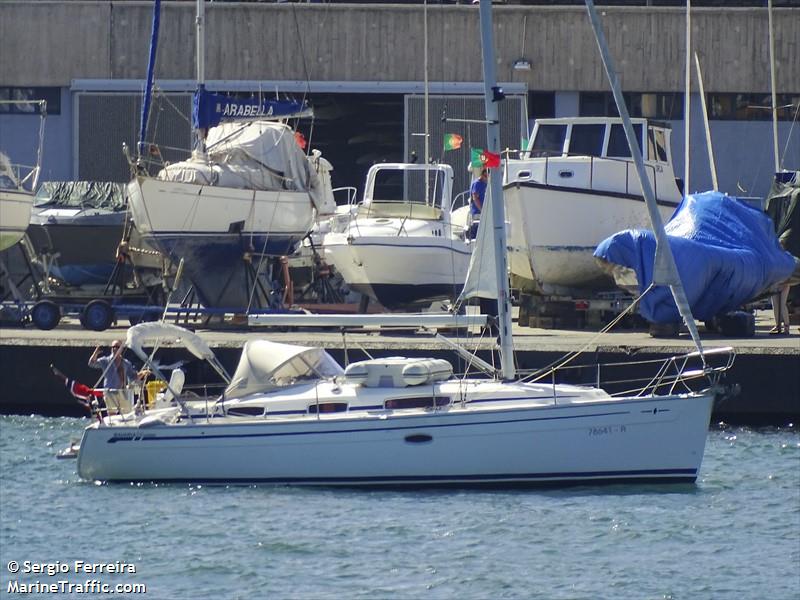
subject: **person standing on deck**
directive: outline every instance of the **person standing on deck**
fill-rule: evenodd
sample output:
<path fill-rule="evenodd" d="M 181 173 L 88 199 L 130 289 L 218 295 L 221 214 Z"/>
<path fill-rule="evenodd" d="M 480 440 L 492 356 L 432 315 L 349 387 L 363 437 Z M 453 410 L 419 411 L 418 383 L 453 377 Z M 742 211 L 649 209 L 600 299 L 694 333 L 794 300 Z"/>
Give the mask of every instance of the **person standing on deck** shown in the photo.
<path fill-rule="evenodd" d="M 103 370 L 104 376 L 104 398 L 108 409 L 114 407 L 121 412 L 130 410 L 130 402 L 126 394 L 126 387 L 129 382 L 141 379 L 146 375 L 146 370 L 137 372 L 131 362 L 122 357 L 121 341 L 115 339 L 111 345 L 111 353 L 106 356 L 100 356 L 101 347 L 97 346 L 88 361 L 88 367 Z"/>
<path fill-rule="evenodd" d="M 472 182 L 470 190 L 470 210 L 471 224 L 469 234 L 470 240 L 476 237 L 478 225 L 487 187 L 488 177 L 488 169 L 482 168 L 479 176 L 476 180 Z"/>

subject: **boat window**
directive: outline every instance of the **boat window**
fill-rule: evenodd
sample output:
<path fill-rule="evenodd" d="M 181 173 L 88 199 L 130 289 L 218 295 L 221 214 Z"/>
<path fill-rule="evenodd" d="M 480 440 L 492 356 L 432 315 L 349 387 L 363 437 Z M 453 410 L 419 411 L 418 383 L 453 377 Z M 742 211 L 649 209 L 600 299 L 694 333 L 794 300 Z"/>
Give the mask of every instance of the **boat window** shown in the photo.
<path fill-rule="evenodd" d="M 425 396 L 423 397 L 416 397 L 394 398 L 385 401 L 385 409 L 392 409 L 429 408 L 449 405 L 450 399 L 444 396 L 435 397 Z"/>
<path fill-rule="evenodd" d="M 605 124 L 576 124 L 572 126 L 570 138 L 569 155 L 594 156 L 601 156 L 605 131 Z"/>
<path fill-rule="evenodd" d="M 232 407 L 227 410 L 227 414 L 230 416 L 263 416 L 264 412 L 264 406 L 235 406 L 237 407 Z"/>
<path fill-rule="evenodd" d="M 563 149 L 567 128 L 566 124 L 549 124 L 545 125 L 539 125 L 531 148 L 531 157 L 560 156 L 563 154 Z"/>
<path fill-rule="evenodd" d="M 342 412 L 346 412 L 349 404 L 340 402 L 326 402 L 322 403 L 309 405 L 308 410 L 309 414 L 324 414 Z"/>
<path fill-rule="evenodd" d="M 613 124 L 610 131 L 607 154 L 607 157 L 630 158 L 631 155 L 622 124 Z M 642 128 L 641 124 L 634 124 L 633 127 L 637 143 L 641 144 L 641 138 Z"/>
<path fill-rule="evenodd" d="M 654 160 L 662 162 L 667 162 L 667 155 L 664 131 L 652 128 L 648 128 L 648 157 L 650 160 Z"/>
<path fill-rule="evenodd" d="M 441 208 L 445 182 L 445 172 L 436 168 L 426 169 L 391 169 L 387 168 L 376 170 L 371 197 L 373 202 L 413 202 Z M 428 197 L 426 202 L 426 173 L 428 182 Z"/>

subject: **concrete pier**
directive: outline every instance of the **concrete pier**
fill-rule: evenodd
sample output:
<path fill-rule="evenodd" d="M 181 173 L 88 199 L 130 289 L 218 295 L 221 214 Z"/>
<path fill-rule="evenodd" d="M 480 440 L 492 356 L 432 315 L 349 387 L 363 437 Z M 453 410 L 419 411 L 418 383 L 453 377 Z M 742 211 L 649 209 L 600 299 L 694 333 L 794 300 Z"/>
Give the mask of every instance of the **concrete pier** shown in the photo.
<path fill-rule="evenodd" d="M 103 332 L 86 331 L 76 322 L 67 321 L 51 332 L 28 328 L 0 328 L 0 362 L 3 374 L 3 385 L 0 394 L 0 413 L 13 414 L 80 415 L 82 410 L 50 372 L 51 362 L 69 376 L 89 385 L 97 383 L 100 372 L 89 368 L 86 361 L 95 346 L 100 345 L 107 349 L 113 339 L 125 339 L 126 328 L 121 324 Z M 757 314 L 757 336 L 749 338 L 731 338 L 706 332 L 701 335 L 706 349 L 731 346 L 738 355 L 724 382 L 738 387 L 738 391 L 716 406 L 713 421 L 758 426 L 795 424 L 800 416 L 800 329 L 794 325 L 790 336 L 768 336 L 772 321 L 771 312 L 763 311 Z M 198 331 L 232 373 L 238 360 L 241 347 L 247 339 L 264 338 L 287 343 L 325 347 L 342 363 L 346 352 L 350 361 L 366 359 L 365 351 L 376 357 L 397 355 L 441 357 L 451 360 L 457 372 L 463 372 L 463 362 L 443 343 L 431 335 L 419 332 L 393 332 L 370 329 L 343 333 L 335 330 L 312 329 L 283 332 L 270 329 L 230 330 L 203 330 Z M 522 328 L 514 326 L 514 336 L 518 368 L 528 370 L 544 367 L 569 352 L 583 350 L 580 364 L 661 358 L 695 349 L 688 335 L 668 339 L 654 338 L 644 331 L 622 331 L 597 337 L 597 332 Z M 457 338 L 452 334 L 445 334 L 470 349 L 476 348 L 481 359 L 492 361 L 493 340 L 474 334 Z M 204 369 L 195 361 L 185 365 L 188 383 L 200 383 L 212 379 L 210 369 Z M 190 358 L 178 350 L 166 348 L 162 362 Z"/>

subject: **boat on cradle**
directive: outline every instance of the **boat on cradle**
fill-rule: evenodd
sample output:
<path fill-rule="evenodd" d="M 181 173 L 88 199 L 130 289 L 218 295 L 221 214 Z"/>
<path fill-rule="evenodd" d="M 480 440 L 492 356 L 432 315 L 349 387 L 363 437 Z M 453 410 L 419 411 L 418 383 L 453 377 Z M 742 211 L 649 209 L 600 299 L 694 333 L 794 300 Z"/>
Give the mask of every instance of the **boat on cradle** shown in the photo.
<path fill-rule="evenodd" d="M 718 378 L 733 363 L 729 348 L 670 359 L 644 378 L 644 385 L 634 390 L 628 372 L 616 392 L 604 379 L 610 371 L 606 367 L 591 374 L 604 386 L 560 383 L 561 370 L 546 369 L 544 379 L 517 378 L 512 355 L 510 295 L 506 274 L 505 227 L 501 183 L 497 174 L 492 175 L 462 300 L 477 294 L 498 298 L 500 361 L 499 370 L 462 350 L 473 364 L 491 377 L 454 376 L 450 363 L 435 359 L 387 358 L 355 362 L 342 369 L 323 349 L 251 340 L 245 343 L 235 374 L 228 376 L 198 336 L 169 324 L 145 323 L 129 329 L 125 344 L 166 381 L 144 349 L 175 337 L 196 357 L 207 359 L 226 382 L 225 391 L 216 398 L 184 400 L 178 375 L 166 388 L 174 400 L 147 410 L 103 417 L 84 430 L 77 458 L 78 475 L 89 480 L 237 483 L 272 483 L 305 485 L 387 486 L 548 484 L 645 481 L 652 482 L 693 482 L 700 468 Z M 480 9 L 489 151 L 499 152 L 497 106 L 491 101 L 495 84 L 491 26 L 491 0 L 481 0 Z M 701 362 L 696 370 L 689 366 L 691 358 Z M 692 384 L 712 385 L 693 392 Z"/>
<path fill-rule="evenodd" d="M 136 267 L 161 271 L 161 257 L 155 250 L 144 245 L 130 221 L 124 185 L 113 182 L 75 181 L 47 181 L 41 185 L 35 197 L 28 230 L 28 235 L 35 253 L 47 261 L 48 273 L 67 284 L 73 286 L 106 284 L 114 271 L 121 242 L 127 239 L 129 254 Z M 85 242 L 89 239 L 93 240 L 90 245 Z"/>
<path fill-rule="evenodd" d="M 367 173 L 363 199 L 346 221 L 340 220 L 323 239 L 324 259 L 341 274 L 348 286 L 391 310 L 427 306 L 436 301 L 455 299 L 463 286 L 473 245 L 465 237 L 465 228 L 454 223 L 452 199 L 453 172 L 449 164 L 383 163 L 372 166 Z"/>
<path fill-rule="evenodd" d="M 192 284 L 200 302 L 207 308 L 256 309 L 269 307 L 272 301 L 268 283 L 270 258 L 291 254 L 312 227 L 317 213 L 332 212 L 335 207 L 330 182 L 330 163 L 313 150 L 307 157 L 298 144 L 294 131 L 284 120 L 312 114 L 310 108 L 299 102 L 261 98 L 244 99 L 213 93 L 205 89 L 202 54 L 204 34 L 204 0 L 197 0 L 198 88 L 194 95 L 193 124 L 196 140 L 190 159 L 161 167 L 155 176 L 149 176 L 148 161 L 160 155 L 153 145 L 144 141 L 147 128 L 147 102 L 144 107 L 137 160 L 133 166 L 137 173 L 128 186 L 128 197 L 135 224 L 143 238 L 176 263 L 183 259 L 185 273 Z M 147 76 L 151 80 L 152 64 Z"/>
<path fill-rule="evenodd" d="M 0 251 L 8 249 L 20 241 L 24 235 L 28 226 L 33 199 L 33 193 L 30 189 L 26 189 L 17 175 L 17 171 L 5 154 L 0 153 Z"/>
<path fill-rule="evenodd" d="M 7 153 L 0 152 L 0 251 L 6 250 L 19 242 L 24 236 L 29 224 L 34 193 L 37 187 L 41 166 L 43 146 L 44 126 L 46 115 L 46 104 L 45 100 L 29 101 L 20 101 L 0 100 L 0 104 L 28 105 L 37 110 L 40 116 L 38 135 L 38 142 L 37 161 L 35 166 L 31 166 L 12 163 Z"/>
<path fill-rule="evenodd" d="M 509 233 L 510 268 L 517 287 L 541 294 L 569 294 L 576 290 L 613 290 L 613 281 L 594 261 L 593 252 L 600 241 L 621 230 L 649 226 L 647 209 L 620 118 L 575 117 L 536 120 L 527 149 L 520 158 L 506 160 L 504 195 L 509 222 L 513 224 Z M 638 142 L 646 151 L 645 163 L 647 175 L 663 218 L 668 219 L 682 199 L 682 191 L 673 172 L 670 142 L 671 131 L 668 125 L 644 119 L 631 119 Z"/>

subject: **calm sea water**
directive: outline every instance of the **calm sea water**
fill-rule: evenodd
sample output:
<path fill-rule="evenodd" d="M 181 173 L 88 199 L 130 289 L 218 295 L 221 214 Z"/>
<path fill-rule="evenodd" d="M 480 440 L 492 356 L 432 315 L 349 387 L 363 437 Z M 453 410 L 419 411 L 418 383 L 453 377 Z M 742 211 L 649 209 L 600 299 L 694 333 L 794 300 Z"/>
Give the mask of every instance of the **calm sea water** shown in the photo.
<path fill-rule="evenodd" d="M 53 457 L 88 422 L 80 419 L 0 416 L 0 596 L 10 597 L 9 582 L 76 583 L 145 584 L 148 598 L 652 598 L 797 599 L 800 592 L 800 433 L 794 428 L 777 430 L 713 429 L 709 435 L 701 476 L 696 485 L 587 487 L 544 491 L 368 491 L 274 487 L 213 487 L 182 485 L 102 485 L 78 480 L 75 462 Z M 136 574 L 74 573 L 76 559 L 92 563 L 130 562 Z M 50 563 L 70 572 L 53 574 L 9 573 L 9 561 Z"/>

